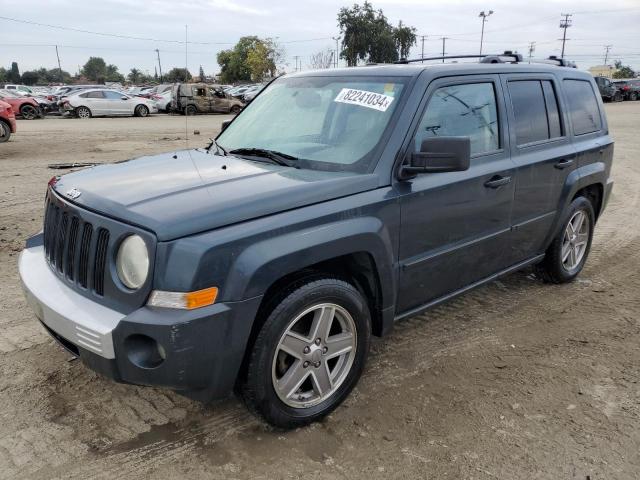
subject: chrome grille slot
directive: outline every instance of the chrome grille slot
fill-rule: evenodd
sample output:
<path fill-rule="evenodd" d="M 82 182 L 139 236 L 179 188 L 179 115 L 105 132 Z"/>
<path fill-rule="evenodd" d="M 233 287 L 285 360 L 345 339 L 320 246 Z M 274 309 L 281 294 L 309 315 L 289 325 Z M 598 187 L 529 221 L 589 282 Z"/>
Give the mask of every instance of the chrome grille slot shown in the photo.
<path fill-rule="evenodd" d="M 75 265 L 76 245 L 78 235 L 79 225 L 80 223 L 78 217 L 74 216 L 71 222 L 69 233 L 68 245 L 67 252 L 66 275 L 69 280 L 75 280 L 75 273 L 74 269 Z"/>
<path fill-rule="evenodd" d="M 104 295 L 104 282 L 105 268 L 107 256 L 107 249 L 110 236 L 108 230 L 101 228 L 98 231 L 98 235 L 96 249 L 94 271 L 94 281 L 93 285 L 95 293 L 99 295 Z"/>
<path fill-rule="evenodd" d="M 65 211 L 61 217 L 59 228 L 57 234 L 57 238 L 55 256 L 55 264 L 59 272 L 63 274 L 63 264 L 66 239 L 67 239 L 68 215 Z"/>
<path fill-rule="evenodd" d="M 91 224 L 85 222 L 81 240 L 78 267 L 79 267 L 78 274 L 78 282 L 82 287 L 87 288 L 88 286 L 88 276 L 89 258 L 91 241 L 93 232 L 93 228 Z"/>

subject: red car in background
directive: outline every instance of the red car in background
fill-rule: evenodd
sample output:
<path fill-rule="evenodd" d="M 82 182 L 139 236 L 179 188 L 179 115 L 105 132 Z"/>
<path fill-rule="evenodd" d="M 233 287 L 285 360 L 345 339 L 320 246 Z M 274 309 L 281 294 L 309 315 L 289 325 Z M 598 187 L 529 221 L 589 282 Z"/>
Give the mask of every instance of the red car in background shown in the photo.
<path fill-rule="evenodd" d="M 0 143 L 8 141 L 12 133 L 16 133 L 16 122 L 15 115 L 12 108 L 10 104 L 0 100 Z"/>
<path fill-rule="evenodd" d="M 0 101 L 10 104 L 15 115 L 19 115 L 24 119 L 31 120 L 44 117 L 41 107 L 35 99 L 31 97 L 23 97 L 6 90 L 0 90 Z"/>

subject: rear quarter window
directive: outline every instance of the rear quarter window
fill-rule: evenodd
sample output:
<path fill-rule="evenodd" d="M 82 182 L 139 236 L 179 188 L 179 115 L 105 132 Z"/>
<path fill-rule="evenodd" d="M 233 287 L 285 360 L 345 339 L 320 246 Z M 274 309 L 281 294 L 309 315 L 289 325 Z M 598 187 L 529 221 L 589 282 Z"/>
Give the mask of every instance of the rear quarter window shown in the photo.
<path fill-rule="evenodd" d="M 594 91 L 590 82 L 585 80 L 565 79 L 563 83 L 569 109 L 569 113 L 573 127 L 574 135 L 582 135 L 599 131 L 603 127 L 597 100 Z"/>

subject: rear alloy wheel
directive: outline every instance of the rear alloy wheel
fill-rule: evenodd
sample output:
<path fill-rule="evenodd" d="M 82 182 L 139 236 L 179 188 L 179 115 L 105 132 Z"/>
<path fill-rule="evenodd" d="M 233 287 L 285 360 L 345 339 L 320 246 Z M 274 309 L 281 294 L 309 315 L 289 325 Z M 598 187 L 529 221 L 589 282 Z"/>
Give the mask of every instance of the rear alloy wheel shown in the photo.
<path fill-rule="evenodd" d="M 367 357 L 370 338 L 370 316 L 367 303 L 358 290 L 348 283 L 338 279 L 322 277 L 303 281 L 289 288 L 273 301 L 274 308 L 262 327 L 253 346 L 241 392 L 247 406 L 274 426 L 282 428 L 295 428 L 320 419 L 330 413 L 345 399 L 360 377 Z"/>
<path fill-rule="evenodd" d="M 137 105 L 135 109 L 134 114 L 135 116 L 140 117 L 147 117 L 149 114 L 149 108 L 144 105 Z"/>
<path fill-rule="evenodd" d="M 10 138 L 11 134 L 11 130 L 9 126 L 5 122 L 0 120 L 0 143 L 2 143 L 7 142 Z"/>
<path fill-rule="evenodd" d="M 591 246 L 595 222 L 595 214 L 591 203 L 586 197 L 577 197 L 570 205 L 560 231 L 556 236 L 547 250 L 544 260 L 536 266 L 536 273 L 545 281 L 552 283 L 565 283 L 571 281 L 580 273 L 584 266 Z"/>
<path fill-rule="evenodd" d="M 188 116 L 195 115 L 198 113 L 197 108 L 193 105 L 188 105 L 185 109 L 185 115 L 190 115 Z"/>
<path fill-rule="evenodd" d="M 230 111 L 232 114 L 236 114 L 236 115 L 241 111 L 241 107 L 237 105 L 235 105 L 231 107 Z"/>
<path fill-rule="evenodd" d="M 89 108 L 83 106 L 76 108 L 76 117 L 82 119 L 86 119 L 91 118 L 92 114 Z"/>
<path fill-rule="evenodd" d="M 23 105 L 20 109 L 20 113 L 23 119 L 30 120 L 36 119 L 39 115 L 38 109 L 32 105 L 26 104 L 28 105 Z"/>

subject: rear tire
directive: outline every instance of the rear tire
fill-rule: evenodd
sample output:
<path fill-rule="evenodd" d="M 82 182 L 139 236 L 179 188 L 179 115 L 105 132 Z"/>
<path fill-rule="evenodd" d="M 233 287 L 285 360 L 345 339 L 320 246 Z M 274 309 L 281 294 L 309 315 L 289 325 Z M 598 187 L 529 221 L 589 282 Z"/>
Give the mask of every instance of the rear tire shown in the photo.
<path fill-rule="evenodd" d="M 636 92 L 631 92 L 629 96 L 629 100 L 631 101 L 635 101 L 638 100 L 638 93 Z"/>
<path fill-rule="evenodd" d="M 11 130 L 10 126 L 6 123 L 4 121 L 0 120 L 0 143 L 2 143 L 6 142 L 10 139 L 11 135 Z"/>
<path fill-rule="evenodd" d="M 546 282 L 558 284 L 570 282 L 581 272 L 587 259 L 591 246 L 595 223 L 595 213 L 591 203 L 586 197 L 577 197 L 570 205 L 563 219 L 562 227 L 548 248 L 544 260 L 535 267 L 536 274 Z"/>
<path fill-rule="evenodd" d="M 620 92 L 616 92 L 613 97 L 613 101 L 616 102 L 622 102 L 623 100 L 623 96 Z"/>
<path fill-rule="evenodd" d="M 332 411 L 346 398 L 361 376 L 366 360 L 370 343 L 371 321 L 367 303 L 358 290 L 347 282 L 333 278 L 315 277 L 292 285 L 271 301 L 272 308 L 253 345 L 248 362 L 246 377 L 240 384 L 240 393 L 249 409 L 263 418 L 272 425 L 281 428 L 293 428 L 305 425 L 320 419 Z"/>
<path fill-rule="evenodd" d="M 144 105 L 137 105 L 134 111 L 134 116 L 141 117 L 147 117 L 149 114 L 149 108 Z"/>
<path fill-rule="evenodd" d="M 92 117 L 92 114 L 89 108 L 84 106 L 80 106 L 82 107 L 78 107 L 75 111 L 75 116 L 78 118 L 83 119 L 87 119 Z"/>
<path fill-rule="evenodd" d="M 235 115 L 236 115 L 241 111 L 241 107 L 237 105 L 235 105 L 231 107 L 230 112 Z"/>

